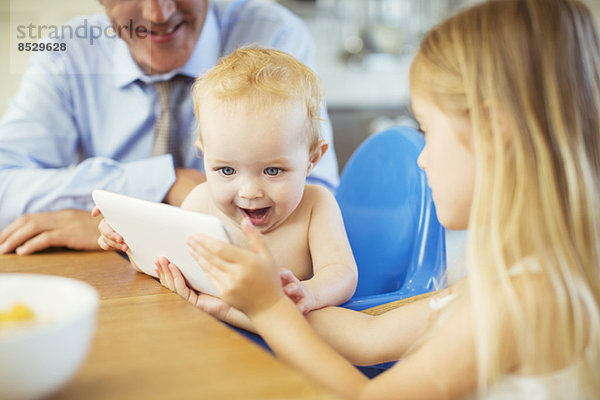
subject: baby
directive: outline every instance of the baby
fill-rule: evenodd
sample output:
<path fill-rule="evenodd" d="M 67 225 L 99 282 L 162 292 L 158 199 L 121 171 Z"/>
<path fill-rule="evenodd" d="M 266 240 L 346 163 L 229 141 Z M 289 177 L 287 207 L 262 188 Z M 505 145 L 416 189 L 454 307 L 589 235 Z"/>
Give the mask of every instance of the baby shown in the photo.
<path fill-rule="evenodd" d="M 228 56 L 195 82 L 193 89 L 194 108 L 199 125 L 198 146 L 203 153 L 206 181 L 191 191 L 180 207 L 217 216 L 229 226 L 241 247 L 248 248 L 248 242 L 242 230 L 242 221 L 249 221 L 261 234 L 277 265 L 290 270 L 280 273 L 284 291 L 304 313 L 330 305 L 339 305 L 352 297 L 357 283 L 357 269 L 347 237 L 339 208 L 333 195 L 324 187 L 306 184 L 305 180 L 329 146 L 320 137 L 319 109 L 322 98 L 320 83 L 314 72 L 291 56 L 279 51 L 255 48 L 242 48 Z M 161 283 L 203 309 L 199 297 L 188 289 L 176 268 L 165 259 L 158 259 L 157 270 Z M 103 249 L 128 250 L 122 238 L 103 220 L 99 226 L 101 235 L 98 241 Z M 225 319 L 237 325 L 246 325 L 235 316 Z M 180 283 L 178 287 L 172 283 L 178 279 Z"/>

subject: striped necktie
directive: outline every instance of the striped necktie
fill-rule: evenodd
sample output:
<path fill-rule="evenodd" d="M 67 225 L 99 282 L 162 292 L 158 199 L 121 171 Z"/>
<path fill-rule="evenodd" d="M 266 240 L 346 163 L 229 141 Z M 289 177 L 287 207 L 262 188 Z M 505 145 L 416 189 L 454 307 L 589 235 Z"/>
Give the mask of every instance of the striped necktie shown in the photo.
<path fill-rule="evenodd" d="M 174 80 L 173 79 L 166 81 L 162 81 L 154 83 L 160 105 L 160 112 L 155 123 L 155 135 L 152 153 L 153 156 L 163 154 L 172 153 L 173 149 L 173 140 L 171 114 L 170 100 L 171 96 L 171 91 Z"/>

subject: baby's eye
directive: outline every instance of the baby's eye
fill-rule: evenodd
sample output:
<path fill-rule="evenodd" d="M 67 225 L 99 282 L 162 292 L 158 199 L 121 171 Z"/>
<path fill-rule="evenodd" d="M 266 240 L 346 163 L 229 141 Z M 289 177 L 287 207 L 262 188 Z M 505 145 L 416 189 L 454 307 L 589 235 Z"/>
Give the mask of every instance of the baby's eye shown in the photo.
<path fill-rule="evenodd" d="M 236 172 L 234 168 L 230 167 L 222 167 L 218 168 L 218 170 L 222 175 L 226 176 L 230 176 L 234 174 Z"/>
<path fill-rule="evenodd" d="M 264 170 L 264 172 L 265 174 L 271 176 L 276 176 L 282 172 L 283 170 L 283 169 L 275 167 L 269 167 Z"/>

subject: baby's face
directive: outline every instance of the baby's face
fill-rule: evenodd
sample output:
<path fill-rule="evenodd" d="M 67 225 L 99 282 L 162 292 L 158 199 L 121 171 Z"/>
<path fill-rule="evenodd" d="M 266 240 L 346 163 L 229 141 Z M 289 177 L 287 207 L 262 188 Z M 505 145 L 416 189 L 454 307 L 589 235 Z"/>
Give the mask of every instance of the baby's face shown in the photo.
<path fill-rule="evenodd" d="M 306 136 L 306 114 L 299 103 L 291 103 L 275 107 L 253 108 L 242 106 L 235 107 L 215 102 L 207 102 L 201 109 L 202 120 L 200 128 L 202 133 L 203 151 L 207 183 L 213 201 L 217 208 L 236 223 L 240 223 L 246 216 L 261 232 L 266 233 L 276 228 L 288 218 L 300 203 L 304 191 L 305 179 L 309 171 L 309 145 Z"/>

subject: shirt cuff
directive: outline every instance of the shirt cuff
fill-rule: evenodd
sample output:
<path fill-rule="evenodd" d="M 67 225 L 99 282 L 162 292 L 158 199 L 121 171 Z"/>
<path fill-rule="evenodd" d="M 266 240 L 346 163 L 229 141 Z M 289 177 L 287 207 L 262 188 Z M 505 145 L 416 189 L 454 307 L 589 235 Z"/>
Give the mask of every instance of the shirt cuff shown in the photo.
<path fill-rule="evenodd" d="M 170 154 L 163 155 L 124 164 L 127 178 L 124 190 L 125 194 L 151 201 L 160 202 L 164 199 L 169 190 L 176 180 L 173 159 Z"/>

